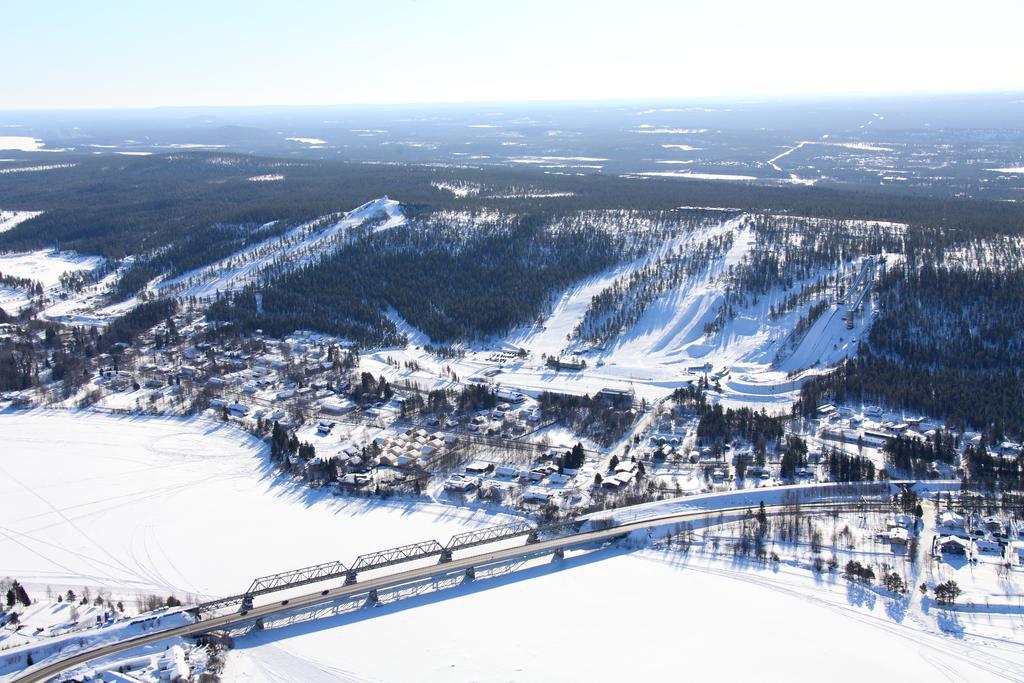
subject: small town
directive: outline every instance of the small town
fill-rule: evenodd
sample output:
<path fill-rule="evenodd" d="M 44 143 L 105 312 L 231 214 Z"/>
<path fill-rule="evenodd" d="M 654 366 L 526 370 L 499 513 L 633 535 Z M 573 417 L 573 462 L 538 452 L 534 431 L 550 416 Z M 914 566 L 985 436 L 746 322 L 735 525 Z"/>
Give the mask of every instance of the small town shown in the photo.
<path fill-rule="evenodd" d="M 0 349 L 0 683 L 509 683 L 675 681 L 1024 683 L 1024 70 L 1020 68 L 1021 1 L 806 3 L 784 0 L 469 3 L 462 0 L 102 3 L 6 3 L 0 57 Z"/>

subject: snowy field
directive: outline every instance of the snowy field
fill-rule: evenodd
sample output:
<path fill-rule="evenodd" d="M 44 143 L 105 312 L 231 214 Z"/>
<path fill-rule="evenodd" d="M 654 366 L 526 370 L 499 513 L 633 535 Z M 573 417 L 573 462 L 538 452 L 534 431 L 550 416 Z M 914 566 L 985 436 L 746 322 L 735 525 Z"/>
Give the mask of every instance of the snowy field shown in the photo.
<path fill-rule="evenodd" d="M 26 136 L 0 136 L 0 150 L 35 151 L 39 151 L 43 149 L 44 145 L 43 141 L 37 138 Z"/>
<path fill-rule="evenodd" d="M 61 274 L 93 269 L 102 264 L 103 258 L 79 255 L 73 252 L 59 252 L 52 249 L 44 249 L 39 251 L 10 253 L 0 255 L 0 273 L 10 276 L 35 280 L 47 288 L 58 285 Z"/>
<path fill-rule="evenodd" d="M 11 314 L 16 314 L 31 303 L 31 297 L 28 291 L 15 288 L 0 285 L 0 309 L 6 313 Z"/>
<path fill-rule="evenodd" d="M 1018 644 L 987 643 L 967 635 L 956 638 L 935 633 L 888 608 L 885 600 L 849 590 L 845 580 L 834 575 L 815 581 L 807 572 L 737 567 L 731 561 L 708 561 L 650 550 L 629 554 L 613 549 L 570 557 L 561 563 L 545 561 L 512 574 L 325 619 L 272 629 L 239 639 L 229 658 L 225 680 L 237 682 L 418 681 L 688 680 L 833 681 L 898 680 L 998 681 L 1024 679 L 1024 654 Z"/>
<path fill-rule="evenodd" d="M 60 297 L 51 299 L 41 313 L 47 319 L 73 325 L 103 326 L 113 317 L 121 315 L 139 303 L 138 297 L 132 297 L 116 303 L 107 303 L 109 295 L 118 280 L 127 269 L 130 262 L 126 260 L 119 268 L 109 273 L 93 285 L 86 286 L 80 291 L 63 292 Z"/>
<path fill-rule="evenodd" d="M 501 523 L 504 518 L 442 506 L 338 498 L 277 477 L 268 469 L 265 445 L 235 428 L 199 419 L 115 417 L 91 413 L 34 411 L 0 415 L 0 558 L 0 576 L 14 576 L 31 590 L 88 586 L 130 595 L 135 591 L 214 596 L 241 592 L 255 576 L 331 560 L 352 560 L 357 554 L 436 537 L 443 539 L 471 527 Z"/>
<path fill-rule="evenodd" d="M 92 270 L 103 264 L 103 258 L 78 255 L 73 252 L 60 252 L 50 249 L 36 251 L 0 254 L 0 274 L 21 278 L 26 278 L 39 282 L 46 288 L 52 288 L 59 284 L 60 276 L 65 273 Z M 0 285 L 0 308 L 8 313 L 15 313 L 30 303 L 32 298 L 29 290 Z M 14 227 L 17 223 L 35 216 L 39 212 L 0 212 L 0 231 Z"/>

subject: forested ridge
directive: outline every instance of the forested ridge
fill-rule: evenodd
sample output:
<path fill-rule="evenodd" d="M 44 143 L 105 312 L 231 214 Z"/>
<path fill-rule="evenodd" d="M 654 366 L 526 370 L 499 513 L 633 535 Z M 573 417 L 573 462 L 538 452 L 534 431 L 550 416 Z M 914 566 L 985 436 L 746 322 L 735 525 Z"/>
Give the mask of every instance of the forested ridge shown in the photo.
<path fill-rule="evenodd" d="M 535 216 L 508 216 L 492 223 L 481 223 L 466 231 L 457 223 L 427 221 L 366 235 L 314 263 L 274 279 L 260 287 L 259 314 L 255 289 L 216 302 L 210 309 L 211 317 L 238 324 L 243 330 L 258 327 L 274 335 L 305 327 L 341 335 L 369 345 L 401 343 L 386 313 L 391 309 L 435 340 L 444 342 L 489 336 L 539 317 L 550 295 L 647 247 L 641 242 L 626 240 L 629 232 L 595 225 L 584 219 L 562 222 L 552 225 Z"/>

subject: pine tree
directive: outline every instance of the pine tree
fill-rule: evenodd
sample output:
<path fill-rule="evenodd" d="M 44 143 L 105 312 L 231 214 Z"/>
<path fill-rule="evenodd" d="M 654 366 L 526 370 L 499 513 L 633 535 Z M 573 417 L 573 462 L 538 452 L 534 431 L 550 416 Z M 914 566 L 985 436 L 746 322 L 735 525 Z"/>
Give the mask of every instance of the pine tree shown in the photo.
<path fill-rule="evenodd" d="M 15 581 L 14 586 L 18 602 L 27 607 L 31 605 L 31 601 L 29 597 L 25 588 L 19 583 Z"/>

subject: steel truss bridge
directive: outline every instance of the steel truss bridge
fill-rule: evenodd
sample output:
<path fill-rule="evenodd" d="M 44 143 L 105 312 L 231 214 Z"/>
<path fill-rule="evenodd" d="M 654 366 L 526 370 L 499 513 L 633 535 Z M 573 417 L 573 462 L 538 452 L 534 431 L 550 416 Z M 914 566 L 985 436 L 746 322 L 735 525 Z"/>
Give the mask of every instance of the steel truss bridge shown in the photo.
<path fill-rule="evenodd" d="M 582 525 L 582 521 L 571 520 L 536 526 L 523 519 L 506 524 L 481 528 L 454 535 L 445 546 L 433 539 L 360 555 L 349 566 L 337 560 L 256 578 L 244 593 L 225 597 L 200 604 L 196 609 L 200 611 L 213 611 L 241 603 L 243 609 L 250 608 L 255 597 L 329 580 L 343 578 L 347 586 L 356 583 L 359 573 L 438 556 L 440 563 L 451 562 L 454 552 L 504 540 L 525 536 L 530 543 L 564 534 L 577 532 Z"/>

